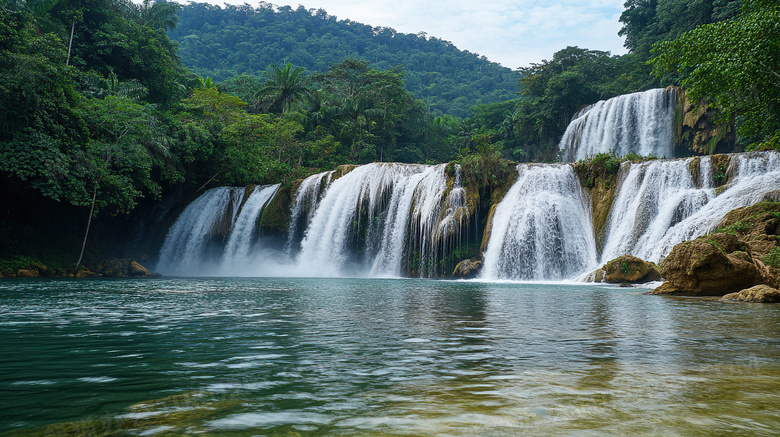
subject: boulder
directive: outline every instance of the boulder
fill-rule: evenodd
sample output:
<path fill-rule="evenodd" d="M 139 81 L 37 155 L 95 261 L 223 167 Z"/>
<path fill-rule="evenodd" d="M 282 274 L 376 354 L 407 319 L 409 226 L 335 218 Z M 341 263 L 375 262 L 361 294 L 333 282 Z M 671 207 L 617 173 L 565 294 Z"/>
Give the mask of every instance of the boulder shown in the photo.
<path fill-rule="evenodd" d="M 748 245 L 733 235 L 726 233 L 716 233 L 678 244 L 662 263 L 661 274 L 665 281 L 660 287 L 647 293 L 652 294 L 687 295 L 692 296 L 721 296 L 763 283 L 762 269 L 753 261 Z"/>
<path fill-rule="evenodd" d="M 151 272 L 143 266 L 135 261 L 131 261 L 129 266 L 129 270 L 128 272 L 129 276 L 138 277 L 148 277 L 152 276 Z"/>
<path fill-rule="evenodd" d="M 603 268 L 599 268 L 583 275 L 577 278 L 576 281 L 585 282 L 600 283 L 604 282 L 605 277 L 606 273 Z"/>
<path fill-rule="evenodd" d="M 738 292 L 728 294 L 722 297 L 722 300 L 733 300 L 749 302 L 764 303 L 771 303 L 780 302 L 780 290 L 764 285 L 758 285 L 747 289 L 744 289 Z"/>
<path fill-rule="evenodd" d="M 29 269 L 18 269 L 16 273 L 16 277 L 39 277 L 40 275 L 39 271 L 37 269 L 31 268 L 27 268 Z"/>
<path fill-rule="evenodd" d="M 112 277 L 149 277 L 153 276 L 151 272 L 139 263 L 130 258 L 109 258 L 104 260 L 92 270 L 101 276 Z M 89 276 L 95 276 L 93 274 Z"/>
<path fill-rule="evenodd" d="M 608 262 L 602 269 L 605 273 L 604 282 L 611 283 L 643 283 L 661 280 L 661 274 L 658 268 L 655 264 L 630 255 L 625 255 Z"/>
<path fill-rule="evenodd" d="M 461 261 L 457 264 L 454 270 L 452 275 L 454 278 L 467 279 L 471 279 L 476 277 L 479 273 L 483 265 L 483 261 L 473 258 Z"/>

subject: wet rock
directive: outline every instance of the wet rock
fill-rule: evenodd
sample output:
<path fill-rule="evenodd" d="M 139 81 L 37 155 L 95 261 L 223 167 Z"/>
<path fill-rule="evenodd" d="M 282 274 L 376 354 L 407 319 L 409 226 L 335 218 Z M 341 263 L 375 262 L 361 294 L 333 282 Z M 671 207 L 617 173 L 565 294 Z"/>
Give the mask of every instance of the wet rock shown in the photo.
<path fill-rule="evenodd" d="M 701 237 L 676 245 L 662 264 L 661 274 L 665 280 L 663 285 L 647 293 L 654 294 L 684 295 L 693 296 L 721 296 L 763 283 L 763 275 L 750 253 L 748 245 L 733 235 L 725 233 L 719 233 Z"/>
<path fill-rule="evenodd" d="M 31 268 L 27 268 L 29 269 L 18 269 L 16 273 L 16 277 L 39 277 L 40 275 L 39 271 L 37 269 Z"/>
<path fill-rule="evenodd" d="M 661 280 L 661 274 L 658 268 L 655 264 L 630 255 L 625 255 L 610 261 L 601 268 L 605 273 L 604 282 L 613 283 L 643 283 Z"/>
<path fill-rule="evenodd" d="M 604 277 L 605 279 L 606 273 L 603 268 L 599 268 L 577 278 L 578 281 L 587 282 L 600 283 L 604 282 Z"/>
<path fill-rule="evenodd" d="M 92 268 L 93 272 L 106 277 L 151 277 L 152 273 L 139 263 L 130 258 L 109 258 L 104 260 L 99 264 Z"/>
<path fill-rule="evenodd" d="M 128 270 L 129 276 L 140 277 L 148 277 L 152 276 L 151 272 L 143 266 L 135 261 L 131 261 Z"/>
<path fill-rule="evenodd" d="M 473 258 L 461 261 L 457 264 L 452 274 L 453 278 L 467 279 L 471 279 L 476 277 L 479 273 L 483 265 L 483 261 Z"/>
<path fill-rule="evenodd" d="M 96 277 L 100 277 L 104 276 L 102 273 L 94 272 L 87 269 L 82 269 L 75 273 L 75 277 L 79 278 Z"/>
<path fill-rule="evenodd" d="M 758 285 L 747 289 L 744 289 L 738 292 L 728 294 L 722 297 L 722 300 L 733 300 L 749 302 L 764 303 L 773 303 L 780 302 L 780 290 L 764 285 Z"/>

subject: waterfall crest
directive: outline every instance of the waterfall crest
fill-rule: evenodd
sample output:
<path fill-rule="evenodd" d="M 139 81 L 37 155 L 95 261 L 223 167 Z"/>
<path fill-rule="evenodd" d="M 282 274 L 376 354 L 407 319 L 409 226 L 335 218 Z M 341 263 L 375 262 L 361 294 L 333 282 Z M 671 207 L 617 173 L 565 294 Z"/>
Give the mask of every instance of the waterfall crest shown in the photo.
<path fill-rule="evenodd" d="M 613 152 L 619 156 L 624 156 L 630 152 L 645 156 L 651 155 L 670 158 L 674 157 L 673 144 L 673 125 L 676 96 L 675 89 L 653 89 L 643 92 L 623 95 L 604 101 L 599 101 L 576 114 L 567 128 L 559 144 L 562 162 L 575 162 L 586 159 L 600 153 L 608 153 Z"/>

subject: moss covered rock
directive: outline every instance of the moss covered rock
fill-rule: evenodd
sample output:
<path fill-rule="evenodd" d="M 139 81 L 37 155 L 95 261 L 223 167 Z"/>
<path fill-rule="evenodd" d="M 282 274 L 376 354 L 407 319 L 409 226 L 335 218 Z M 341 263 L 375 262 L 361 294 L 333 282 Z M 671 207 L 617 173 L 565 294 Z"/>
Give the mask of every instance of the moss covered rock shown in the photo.
<path fill-rule="evenodd" d="M 261 234 L 266 235 L 278 235 L 286 233 L 290 227 L 292 198 L 294 194 L 292 188 L 295 183 L 296 189 L 300 186 L 300 182 L 282 185 L 277 192 L 262 212 L 259 223 Z"/>
<path fill-rule="evenodd" d="M 630 255 L 625 255 L 610 261 L 601 269 L 604 271 L 604 282 L 611 283 L 643 283 L 661 280 L 661 274 L 658 268 L 655 264 Z"/>
<path fill-rule="evenodd" d="M 763 284 L 775 288 L 780 288 L 780 245 L 777 240 L 780 229 L 780 203 L 766 201 L 747 207 L 736 209 L 726 214 L 715 233 L 676 245 L 662 264 L 661 273 L 666 282 L 650 294 L 698 295 L 708 295 L 721 296 Z"/>
<path fill-rule="evenodd" d="M 697 296 L 702 295 L 721 296 L 763 283 L 762 272 L 750 254 L 748 246 L 734 235 L 720 233 L 701 237 L 695 240 L 678 244 L 662 263 L 661 274 L 665 280 L 662 286 L 650 292 L 652 294 L 663 294 Z"/>
<path fill-rule="evenodd" d="M 733 300 L 749 302 L 764 303 L 773 303 L 780 302 L 780 290 L 762 284 L 746 289 L 742 290 L 739 292 L 727 294 L 721 298 L 724 300 Z"/>

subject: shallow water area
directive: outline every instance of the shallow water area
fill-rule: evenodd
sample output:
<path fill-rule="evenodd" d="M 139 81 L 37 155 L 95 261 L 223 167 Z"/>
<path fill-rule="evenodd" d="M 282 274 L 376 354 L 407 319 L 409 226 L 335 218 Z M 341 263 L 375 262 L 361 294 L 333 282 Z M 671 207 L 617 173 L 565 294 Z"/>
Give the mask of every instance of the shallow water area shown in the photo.
<path fill-rule="evenodd" d="M 0 361 L 0 431 L 13 435 L 170 435 L 195 434 L 232 436 L 357 435 L 481 436 L 494 435 L 774 435 L 780 426 L 780 306 L 641 295 L 642 289 L 590 284 L 364 279 L 163 278 L 147 280 L 0 280 L 0 337 L 4 346 Z"/>

